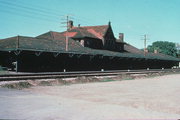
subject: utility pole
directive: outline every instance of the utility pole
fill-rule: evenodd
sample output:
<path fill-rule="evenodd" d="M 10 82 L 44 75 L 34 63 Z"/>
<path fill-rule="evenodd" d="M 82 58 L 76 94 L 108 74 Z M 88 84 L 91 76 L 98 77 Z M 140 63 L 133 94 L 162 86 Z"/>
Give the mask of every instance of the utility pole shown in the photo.
<path fill-rule="evenodd" d="M 66 19 L 66 28 L 67 26 L 66 33 L 66 51 L 68 51 L 68 28 L 69 16 L 67 14 Z"/>
<path fill-rule="evenodd" d="M 65 39 L 66 43 L 65 48 L 66 51 L 68 51 L 68 46 L 69 38 L 68 34 L 69 26 L 69 15 L 66 15 L 66 19 L 62 19 L 66 21 L 67 22 L 61 22 L 61 24 L 65 24 L 66 25 L 62 27 L 66 27 L 66 32 L 65 37 L 66 35 Z"/>
<path fill-rule="evenodd" d="M 146 49 L 147 41 L 147 35 L 145 33 L 144 38 L 144 56 L 146 56 L 147 48 Z"/>
<path fill-rule="evenodd" d="M 68 34 L 69 26 L 70 22 L 69 24 L 70 19 L 69 16 L 71 15 L 67 15 L 66 14 L 65 19 L 61 19 L 65 21 L 66 22 L 61 22 L 61 24 L 65 24 L 66 25 L 61 27 L 66 27 L 65 40 L 66 44 L 65 42 L 65 50 L 67 53 L 69 48 L 68 47 L 69 38 Z M 66 64 L 65 63 L 66 63 L 64 60 L 64 65 L 62 66 L 64 66 L 64 70 L 62 71 L 66 72 Z M 66 59 L 65 58 L 65 60 L 66 60 Z"/>

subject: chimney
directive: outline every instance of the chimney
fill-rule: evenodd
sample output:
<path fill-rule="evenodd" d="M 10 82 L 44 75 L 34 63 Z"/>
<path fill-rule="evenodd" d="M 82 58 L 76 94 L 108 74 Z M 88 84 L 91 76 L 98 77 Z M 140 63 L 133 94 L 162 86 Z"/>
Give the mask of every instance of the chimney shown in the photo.
<path fill-rule="evenodd" d="M 158 50 L 155 49 L 154 52 L 156 55 L 158 52 Z"/>
<path fill-rule="evenodd" d="M 73 21 L 69 20 L 71 21 L 68 21 L 68 28 L 69 30 L 73 28 Z"/>
<path fill-rule="evenodd" d="M 119 38 L 120 42 L 124 42 L 124 33 L 119 33 Z"/>
<path fill-rule="evenodd" d="M 146 53 L 148 53 L 149 52 L 147 48 L 145 48 L 144 51 Z"/>
<path fill-rule="evenodd" d="M 78 27 L 80 27 L 80 24 L 78 24 Z"/>

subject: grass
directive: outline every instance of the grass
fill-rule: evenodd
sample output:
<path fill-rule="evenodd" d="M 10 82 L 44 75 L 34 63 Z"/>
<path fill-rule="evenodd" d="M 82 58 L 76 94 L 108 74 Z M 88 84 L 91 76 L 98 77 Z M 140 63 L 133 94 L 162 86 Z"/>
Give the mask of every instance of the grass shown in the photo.
<path fill-rule="evenodd" d="M 154 74 L 150 74 L 146 77 L 149 78 L 153 78 L 159 76 L 161 75 Z"/>
<path fill-rule="evenodd" d="M 26 82 L 18 82 L 20 83 L 8 84 L 3 85 L 1 86 L 6 88 L 13 89 L 21 89 L 19 90 L 26 88 L 28 88 L 32 86 L 30 83 Z"/>
<path fill-rule="evenodd" d="M 73 83 L 69 83 L 71 82 L 64 80 L 60 79 L 58 81 L 60 86 L 61 85 L 69 85 Z"/>
<path fill-rule="evenodd" d="M 116 80 L 110 79 L 104 79 L 99 82 L 109 82 L 114 81 Z"/>
<path fill-rule="evenodd" d="M 48 81 L 42 81 L 38 84 L 41 86 L 51 86 L 52 84 Z"/>
<path fill-rule="evenodd" d="M 130 77 L 126 77 L 128 78 L 124 78 L 123 80 L 134 80 L 134 78 Z"/>
<path fill-rule="evenodd" d="M 122 75 L 121 78 L 121 80 L 134 80 L 134 78 L 132 76 L 128 75 Z"/>

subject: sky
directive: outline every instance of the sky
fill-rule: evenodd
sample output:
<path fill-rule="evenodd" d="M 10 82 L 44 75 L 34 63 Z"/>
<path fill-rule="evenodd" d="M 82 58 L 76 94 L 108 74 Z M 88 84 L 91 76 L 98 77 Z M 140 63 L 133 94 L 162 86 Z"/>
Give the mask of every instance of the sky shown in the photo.
<path fill-rule="evenodd" d="M 124 41 L 138 48 L 143 48 L 144 46 L 143 35 L 147 34 L 147 45 L 151 45 L 154 41 L 167 41 L 176 43 L 180 43 L 180 0 L 0 0 L 0 39 L 2 39 L 19 35 L 24 36 L 30 36 L 34 37 L 49 31 L 55 31 L 60 32 L 65 30 L 65 26 L 61 23 L 65 22 L 66 15 L 69 15 L 71 20 L 73 20 L 76 27 L 79 23 L 83 26 L 107 25 L 110 20 L 113 29 L 114 35 L 118 38 L 118 33 L 124 33 Z"/>

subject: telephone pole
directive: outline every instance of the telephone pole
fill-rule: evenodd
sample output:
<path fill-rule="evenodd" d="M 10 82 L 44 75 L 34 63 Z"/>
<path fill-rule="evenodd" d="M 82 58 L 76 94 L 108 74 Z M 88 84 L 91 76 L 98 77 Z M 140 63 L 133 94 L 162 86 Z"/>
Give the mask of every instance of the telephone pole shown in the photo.
<path fill-rule="evenodd" d="M 147 50 L 146 45 L 147 47 L 147 35 L 145 33 L 144 38 L 144 57 L 146 54 Z"/>
<path fill-rule="evenodd" d="M 68 51 L 68 41 L 69 43 L 68 38 L 69 40 L 68 35 L 68 31 L 69 27 L 68 29 L 69 16 L 67 14 L 66 19 L 66 29 L 67 27 L 66 32 L 66 51 Z"/>
<path fill-rule="evenodd" d="M 66 22 L 62 22 L 61 24 L 65 24 L 66 25 L 62 27 L 66 27 L 66 30 L 65 37 L 66 35 L 65 39 L 66 43 L 65 48 L 66 51 L 68 51 L 68 44 L 69 38 L 68 34 L 69 26 L 69 15 L 66 15 L 66 19 L 62 19 L 65 20 L 66 20 Z"/>

